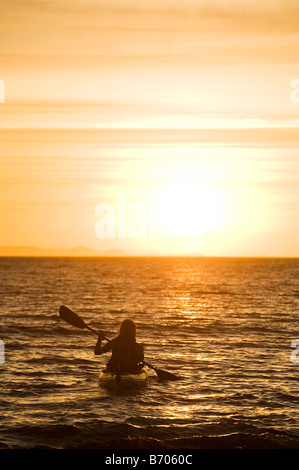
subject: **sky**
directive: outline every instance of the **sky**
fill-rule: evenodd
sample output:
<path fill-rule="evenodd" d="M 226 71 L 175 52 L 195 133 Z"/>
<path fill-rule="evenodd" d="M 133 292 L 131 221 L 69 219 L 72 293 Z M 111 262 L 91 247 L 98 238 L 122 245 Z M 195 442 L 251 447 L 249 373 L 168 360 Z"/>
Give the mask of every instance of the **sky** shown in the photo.
<path fill-rule="evenodd" d="M 292 99 L 292 82 L 299 78 L 298 47 L 298 2 L 287 0 L 248 1 L 218 0 L 144 0 L 140 2 L 132 0 L 2 0 L 0 39 L 0 77 L 4 99 L 0 101 L 0 211 L 1 223 L 0 246 L 36 246 L 67 249 L 76 246 L 86 246 L 101 251 L 120 249 L 129 254 L 232 256 L 299 256 L 298 186 L 299 174 L 299 104 Z"/>

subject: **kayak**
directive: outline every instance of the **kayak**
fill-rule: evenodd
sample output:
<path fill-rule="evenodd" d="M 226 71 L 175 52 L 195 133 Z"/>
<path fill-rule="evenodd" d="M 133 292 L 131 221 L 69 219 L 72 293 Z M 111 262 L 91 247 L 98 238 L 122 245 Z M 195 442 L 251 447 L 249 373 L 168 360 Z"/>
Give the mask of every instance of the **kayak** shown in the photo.
<path fill-rule="evenodd" d="M 116 373 L 110 372 L 105 370 L 100 372 L 99 377 L 99 381 L 100 385 L 105 386 L 113 386 L 117 385 L 130 386 L 136 386 L 145 385 L 147 381 L 148 376 L 146 371 L 142 369 L 139 373 L 129 374 L 120 374 L 119 378 Z"/>
<path fill-rule="evenodd" d="M 111 372 L 104 370 L 99 373 L 99 381 L 100 385 L 108 387 L 117 385 L 126 386 L 136 386 L 145 385 L 147 381 L 148 376 L 146 370 L 141 370 L 140 372 L 131 374 L 121 374 L 118 378 L 116 373 Z"/>

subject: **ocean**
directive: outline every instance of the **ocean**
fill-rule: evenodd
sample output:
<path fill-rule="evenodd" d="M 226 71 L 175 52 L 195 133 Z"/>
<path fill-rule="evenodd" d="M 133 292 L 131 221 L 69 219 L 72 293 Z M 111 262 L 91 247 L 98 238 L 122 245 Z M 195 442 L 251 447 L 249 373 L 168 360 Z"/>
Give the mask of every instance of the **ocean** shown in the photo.
<path fill-rule="evenodd" d="M 134 257 L 122 258 L 0 258 L 1 324 L 0 336 L 4 351 L 0 365 L 0 449 L 194 449 L 299 449 L 298 407 L 299 401 L 299 366 L 293 341 L 299 338 L 298 321 L 299 291 L 299 259 Z M 83 318 L 91 328 L 104 330 L 109 338 L 116 335 L 121 321 L 128 316 L 137 324 L 137 340 L 144 346 L 146 362 L 180 376 L 178 381 L 160 382 L 154 370 L 148 368 L 148 384 L 140 389 L 107 389 L 99 387 L 98 376 L 108 360 L 110 355 L 95 356 L 93 351 L 97 338 L 91 331 L 78 329 L 65 323 L 59 316 L 59 305 L 66 305 Z"/>

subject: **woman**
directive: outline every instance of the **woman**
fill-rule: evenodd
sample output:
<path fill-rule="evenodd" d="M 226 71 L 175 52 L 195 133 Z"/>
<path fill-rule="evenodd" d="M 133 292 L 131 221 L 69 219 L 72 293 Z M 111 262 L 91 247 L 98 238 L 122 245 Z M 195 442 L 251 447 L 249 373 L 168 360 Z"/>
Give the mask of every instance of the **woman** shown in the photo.
<path fill-rule="evenodd" d="M 136 327 L 134 322 L 130 319 L 125 319 L 122 323 L 120 327 L 118 336 L 107 342 L 102 348 L 101 342 L 105 337 L 104 333 L 100 331 L 97 343 L 94 351 L 96 355 L 99 355 L 112 350 L 112 355 L 109 361 L 108 361 L 106 369 L 110 372 L 121 373 L 135 373 L 141 370 L 144 357 L 143 347 L 136 342 Z"/>

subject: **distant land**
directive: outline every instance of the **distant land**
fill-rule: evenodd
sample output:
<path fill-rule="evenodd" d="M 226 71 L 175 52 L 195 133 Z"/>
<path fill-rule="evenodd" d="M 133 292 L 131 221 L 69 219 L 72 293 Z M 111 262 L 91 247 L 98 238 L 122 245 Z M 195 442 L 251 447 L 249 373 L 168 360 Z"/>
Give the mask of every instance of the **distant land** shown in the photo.
<path fill-rule="evenodd" d="M 138 256 L 145 257 L 159 257 L 164 256 L 154 253 L 150 253 L 146 254 L 142 253 L 136 254 L 130 254 L 121 249 L 113 249 L 105 251 L 101 251 L 87 247 L 79 246 L 67 249 L 57 248 L 44 248 L 36 246 L 0 246 L 0 257 L 134 257 Z M 189 253 L 185 254 L 172 255 L 164 255 L 167 257 L 201 257 L 205 255 L 198 253 Z"/>
<path fill-rule="evenodd" d="M 86 247 L 78 246 L 68 249 L 44 248 L 39 247 L 35 246 L 0 246 L 0 258 L 5 256 L 10 257 L 86 257 L 90 256 L 107 257 L 117 256 L 115 257 L 125 256 L 129 256 L 124 250 L 114 249 L 102 252 L 91 248 Z"/>

